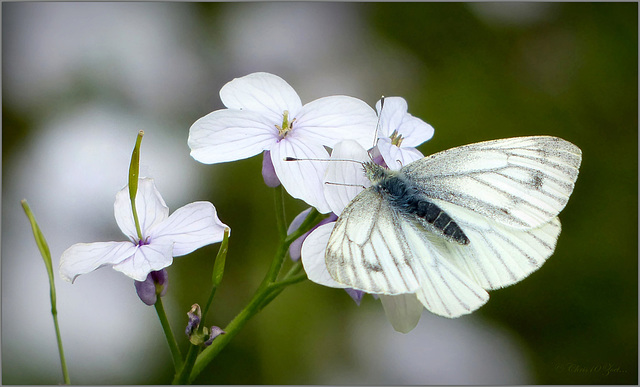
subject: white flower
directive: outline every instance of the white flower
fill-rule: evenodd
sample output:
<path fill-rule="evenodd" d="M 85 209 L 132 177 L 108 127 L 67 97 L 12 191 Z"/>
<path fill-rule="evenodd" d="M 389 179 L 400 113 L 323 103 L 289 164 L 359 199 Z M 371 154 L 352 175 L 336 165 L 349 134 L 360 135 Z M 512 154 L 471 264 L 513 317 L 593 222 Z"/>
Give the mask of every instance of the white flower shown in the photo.
<path fill-rule="evenodd" d="M 215 208 L 210 202 L 195 202 L 182 207 L 169 216 L 169 210 L 151 178 L 140 178 L 135 201 L 142 235 L 142 239 L 138 238 L 131 205 L 128 185 L 117 193 L 114 208 L 116 222 L 125 235 L 130 239 L 126 242 L 103 242 L 75 244 L 63 252 L 60 262 L 60 274 L 63 279 L 73 282 L 77 276 L 90 272 L 106 265 L 112 265 L 114 269 L 121 272 L 137 281 L 144 281 L 150 272 L 160 270 L 172 264 L 173 257 L 185 255 L 203 246 L 221 241 L 226 226 L 218 219 Z"/>
<path fill-rule="evenodd" d="M 329 162 L 329 164 L 324 181 L 339 184 L 326 184 L 325 193 L 328 202 L 333 212 L 339 216 L 348 203 L 360 192 L 372 183 L 364 176 L 362 165 L 358 163 L 342 161 Z M 346 288 L 350 287 L 334 280 L 328 272 L 325 262 L 325 249 L 336 222 L 331 222 L 318 227 L 309 234 L 304 241 L 301 252 L 303 266 L 310 280 L 324 286 L 339 288 Z M 387 295 L 380 295 L 383 307 L 388 318 L 395 330 L 405 333 L 409 332 L 417 325 L 424 307 L 414 293 L 391 296 Z M 331 158 L 352 160 L 371 161 L 368 152 L 354 141 L 343 141 L 335 146 Z"/>
<path fill-rule="evenodd" d="M 396 170 L 409 163 L 424 157 L 415 147 L 432 138 L 434 131 L 433 127 L 420 119 L 408 113 L 408 106 L 405 100 L 401 97 L 385 97 L 383 107 L 380 100 L 376 103 L 376 108 L 380 117 L 380 122 L 377 146 L 385 162 L 390 169 Z"/>
<path fill-rule="evenodd" d="M 220 91 L 220 97 L 227 109 L 217 110 L 196 121 L 190 128 L 188 143 L 193 158 L 207 164 L 225 162 L 247 158 L 268 150 L 277 176 L 289 195 L 303 200 L 322 213 L 330 212 L 324 197 L 322 184 L 326 163 L 310 161 L 283 161 L 287 157 L 307 159 L 329 158 L 325 146 L 332 147 L 342 139 L 352 139 L 367 147 L 373 145 L 377 118 L 374 110 L 361 100 L 346 96 L 333 96 L 321 98 L 304 105 L 293 88 L 280 77 L 267 73 L 254 73 L 228 82 Z"/>

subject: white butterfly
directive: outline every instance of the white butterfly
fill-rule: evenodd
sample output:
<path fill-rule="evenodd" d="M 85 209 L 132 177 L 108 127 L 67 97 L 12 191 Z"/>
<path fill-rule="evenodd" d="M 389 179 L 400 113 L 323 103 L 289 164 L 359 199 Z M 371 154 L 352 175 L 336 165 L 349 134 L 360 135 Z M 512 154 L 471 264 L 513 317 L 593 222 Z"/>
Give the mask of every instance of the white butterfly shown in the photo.
<path fill-rule="evenodd" d="M 355 194 L 354 190 L 363 190 L 345 206 L 336 222 L 319 227 L 305 241 L 302 251 L 303 262 L 310 279 L 328 286 L 352 288 L 375 294 L 388 295 L 415 294 L 422 305 L 435 314 L 452 318 L 475 311 L 489 299 L 487 291 L 517 283 L 540 267 L 554 251 L 561 228 L 557 215 L 565 206 L 573 190 L 581 160 L 581 150 L 571 143 L 556 137 L 534 136 L 487 141 L 446 150 L 421 159 L 393 171 L 372 163 L 363 163 L 370 187 L 332 186 L 340 195 L 326 195 L 331 207 L 340 209 L 340 201 Z M 325 181 L 346 182 L 363 181 L 361 166 L 349 168 L 345 162 L 330 163 Z M 382 298 L 386 308 L 415 308 L 410 298 L 401 298 L 394 303 Z M 324 251 L 324 267 L 316 258 Z M 337 145 L 334 154 L 343 152 Z M 360 158 L 365 149 L 359 148 Z"/>

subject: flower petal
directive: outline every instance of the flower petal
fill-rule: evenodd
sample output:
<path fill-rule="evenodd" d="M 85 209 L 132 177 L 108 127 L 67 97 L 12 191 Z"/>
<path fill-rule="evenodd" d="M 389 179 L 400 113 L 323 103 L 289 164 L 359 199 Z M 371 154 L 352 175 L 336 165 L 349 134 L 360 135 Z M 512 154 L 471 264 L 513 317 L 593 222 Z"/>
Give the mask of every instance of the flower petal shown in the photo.
<path fill-rule="evenodd" d="M 191 150 L 191 156 L 198 161 L 208 164 L 225 162 L 247 158 L 255 155 L 266 149 L 277 140 L 277 133 L 276 124 L 281 124 L 282 118 L 278 121 L 256 112 L 224 109 L 215 111 L 197 120 L 191 127 L 189 132 L 188 143 Z"/>
<path fill-rule="evenodd" d="M 308 204 L 313 206 L 321 213 L 329 213 L 330 209 L 324 197 L 323 186 L 322 180 L 327 166 L 327 162 L 310 160 L 292 161 L 285 161 L 285 157 L 291 157 L 303 159 L 329 159 L 329 154 L 322 145 L 296 139 L 289 136 L 271 148 L 271 154 L 273 165 L 277 175 L 286 191 L 293 197 L 304 200 Z"/>
<path fill-rule="evenodd" d="M 434 134 L 434 128 L 430 125 L 418 118 L 407 114 L 401 124 L 398 130 L 403 137 L 402 147 L 415 147 L 431 139 Z"/>
<path fill-rule="evenodd" d="M 281 78 L 273 74 L 262 72 L 257 72 L 233 80 L 224 85 L 220 91 L 220 96 L 222 101 L 227 108 L 234 109 L 240 109 L 262 113 L 271 119 L 282 122 L 282 115 L 285 110 L 289 111 L 290 116 L 294 116 L 300 109 L 302 105 L 300 98 L 293 88 L 285 81 Z"/>
<path fill-rule="evenodd" d="M 395 330 L 402 333 L 408 333 L 416 327 L 420 319 L 424 307 L 417 298 L 416 294 L 404 294 L 391 296 L 387 295 L 379 295 L 387 318 L 390 322 Z"/>
<path fill-rule="evenodd" d="M 350 288 L 345 288 L 345 292 L 350 296 L 357 305 L 358 306 L 360 306 L 362 298 L 366 293 L 363 291 Z"/>
<path fill-rule="evenodd" d="M 406 100 L 401 97 L 385 97 L 383 106 L 380 99 L 376 104 L 376 110 L 380 118 L 380 123 L 378 135 L 380 137 L 389 137 L 393 131 L 398 129 L 408 111 L 408 106 Z"/>
<path fill-rule="evenodd" d="M 347 288 L 348 286 L 340 284 L 331 277 L 326 267 L 325 260 L 325 252 L 329 238 L 336 222 L 332 222 L 320 226 L 313 231 L 309 235 L 305 240 L 302 246 L 302 261 L 305 272 L 310 280 L 321 285 L 337 288 Z"/>
<path fill-rule="evenodd" d="M 172 253 L 173 247 L 173 243 L 169 241 L 154 242 L 154 243 L 140 246 L 133 255 L 119 263 L 113 265 L 113 269 L 121 272 L 137 281 L 144 281 L 150 272 L 160 270 L 170 265 L 173 261 Z"/>
<path fill-rule="evenodd" d="M 364 173 L 362 164 L 358 162 L 342 161 L 337 160 L 351 160 L 365 162 L 370 161 L 367 151 L 359 144 L 355 141 L 351 140 L 345 140 L 335 145 L 331 157 L 333 161 L 329 162 L 327 168 L 324 180 L 324 192 L 326 200 L 333 213 L 340 215 L 345 206 L 366 187 L 372 185 L 366 177 Z"/>
<path fill-rule="evenodd" d="M 415 148 L 409 147 L 402 147 L 400 148 L 392 144 L 390 138 L 380 138 L 378 142 L 377 147 L 385 162 L 389 169 L 397 170 L 410 163 L 425 157 L 420 151 Z"/>
<path fill-rule="evenodd" d="M 155 186 L 153 179 L 149 178 L 139 178 L 138 189 L 135 200 L 137 213 L 143 238 L 149 234 L 145 232 L 155 225 L 162 222 L 168 217 L 169 209 Z M 138 240 L 131 204 L 128 184 L 116 194 L 116 198 L 114 206 L 114 210 L 116 221 L 121 230 L 133 241 Z"/>
<path fill-rule="evenodd" d="M 59 271 L 61 277 L 67 281 L 73 282 L 77 276 L 88 273 L 106 265 L 116 264 L 129 258 L 135 254 L 138 247 L 130 242 L 97 242 L 95 243 L 83 243 L 75 244 L 63 252 L 60 260 Z"/>
<path fill-rule="evenodd" d="M 331 147 L 341 140 L 351 139 L 357 141 L 366 149 L 373 147 L 375 140 L 375 131 L 377 120 L 375 111 L 363 101 L 349 96 L 331 96 L 318 99 L 303 106 L 302 110 L 296 115 L 292 134 L 314 142 Z"/>
<path fill-rule="evenodd" d="M 380 113 L 381 105 L 380 101 L 377 102 L 376 108 L 380 115 L 380 132 L 377 137 L 388 137 L 395 131 L 402 135 L 403 139 L 402 146 L 415 147 L 432 138 L 434 133 L 434 128 L 422 120 L 413 116 L 407 112 L 408 107 L 406 101 L 401 97 L 385 97 L 383 109 Z"/>
<path fill-rule="evenodd" d="M 169 218 L 149 231 L 150 239 L 150 245 L 154 245 L 157 243 L 173 243 L 173 252 L 173 257 L 185 255 L 203 246 L 222 241 L 226 225 L 221 222 L 217 216 L 215 207 L 210 202 L 194 202 L 177 209 Z"/>

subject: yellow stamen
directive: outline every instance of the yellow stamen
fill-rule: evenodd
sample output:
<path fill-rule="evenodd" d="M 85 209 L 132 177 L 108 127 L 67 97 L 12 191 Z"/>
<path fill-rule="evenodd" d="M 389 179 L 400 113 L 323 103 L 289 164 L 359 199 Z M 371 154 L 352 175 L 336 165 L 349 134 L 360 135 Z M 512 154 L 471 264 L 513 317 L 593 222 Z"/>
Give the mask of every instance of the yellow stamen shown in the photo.
<path fill-rule="evenodd" d="M 282 126 L 276 125 L 275 126 L 278 130 L 280 137 L 283 138 L 293 129 L 293 123 L 294 123 L 296 119 L 295 118 L 289 122 L 289 113 L 286 109 L 283 113 L 283 119 Z"/>
<path fill-rule="evenodd" d="M 401 134 L 399 134 L 397 130 L 394 130 L 390 137 L 392 144 L 397 146 L 399 148 L 403 140 L 403 138 Z"/>

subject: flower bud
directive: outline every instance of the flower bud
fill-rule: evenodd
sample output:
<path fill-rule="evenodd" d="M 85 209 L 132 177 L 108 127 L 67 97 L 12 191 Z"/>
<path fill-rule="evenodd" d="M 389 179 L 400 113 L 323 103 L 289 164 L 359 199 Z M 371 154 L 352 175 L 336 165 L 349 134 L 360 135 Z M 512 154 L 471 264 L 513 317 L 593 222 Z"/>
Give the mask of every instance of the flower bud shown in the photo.
<path fill-rule="evenodd" d="M 274 188 L 280 185 L 280 181 L 276 174 L 272 161 L 269 150 L 263 152 L 263 158 L 262 173 L 265 184 L 270 187 Z"/>
<path fill-rule="evenodd" d="M 190 337 L 191 337 L 194 332 L 198 329 L 201 319 L 201 307 L 197 304 L 193 304 L 189 312 L 187 313 L 188 317 L 188 322 L 185 330 L 185 334 Z"/>
<path fill-rule="evenodd" d="M 328 217 L 323 219 L 316 224 L 312 229 L 302 235 L 294 241 L 293 241 L 289 247 L 289 253 L 292 261 L 296 261 L 300 259 L 301 255 L 301 251 L 302 245 L 304 241 L 310 233 L 320 226 L 337 220 L 338 217 L 332 212 Z M 295 222 L 298 217 L 296 217 L 290 226 L 288 234 L 290 234 L 297 229 L 304 219 L 303 216 L 297 227 L 293 228 Z M 310 212 L 306 210 L 299 215 L 305 214 L 305 218 L 308 212 Z"/>
<path fill-rule="evenodd" d="M 150 272 L 145 280 L 146 281 L 135 281 L 134 283 L 138 296 L 145 304 L 150 306 L 155 304 L 157 300 L 157 295 L 163 296 L 167 293 L 168 277 L 167 269 L 162 269 L 162 270 Z"/>
<path fill-rule="evenodd" d="M 210 330 L 209 337 L 204 343 L 205 348 L 206 347 L 212 344 L 213 340 L 218 336 L 222 334 L 223 334 L 227 333 L 220 328 L 216 326 L 212 326 Z"/>

